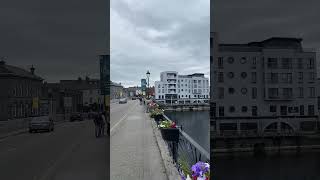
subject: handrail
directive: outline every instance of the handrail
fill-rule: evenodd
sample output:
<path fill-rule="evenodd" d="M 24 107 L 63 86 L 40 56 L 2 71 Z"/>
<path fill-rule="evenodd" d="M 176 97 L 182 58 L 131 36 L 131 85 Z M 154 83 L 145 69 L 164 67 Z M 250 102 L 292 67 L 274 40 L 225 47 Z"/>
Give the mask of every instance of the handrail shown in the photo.
<path fill-rule="evenodd" d="M 196 150 L 197 151 L 200 153 L 200 158 L 201 156 L 201 155 L 205 157 L 209 162 L 210 158 L 210 153 L 208 152 L 200 145 L 192 138 L 185 132 L 183 131 L 181 127 L 178 127 L 179 131 L 183 138 L 189 142 Z M 170 120 L 171 122 L 170 118 L 168 118 L 164 113 L 163 116 L 166 120 Z"/>

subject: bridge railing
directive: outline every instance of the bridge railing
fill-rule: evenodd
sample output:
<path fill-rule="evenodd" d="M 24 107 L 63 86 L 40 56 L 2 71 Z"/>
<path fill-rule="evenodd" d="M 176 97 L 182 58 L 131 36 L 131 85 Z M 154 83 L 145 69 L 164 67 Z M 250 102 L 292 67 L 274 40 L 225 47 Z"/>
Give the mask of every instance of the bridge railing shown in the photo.
<path fill-rule="evenodd" d="M 191 137 L 179 127 L 179 141 L 177 142 L 167 142 L 170 152 L 170 153 L 173 158 L 174 162 L 178 163 L 178 159 L 183 159 L 187 161 L 187 162 L 190 166 L 198 162 L 199 161 L 208 162 L 209 164 L 210 160 L 210 153 L 208 152 Z M 165 114 L 164 116 L 165 119 L 170 120 Z M 180 167 L 178 165 L 178 171 Z"/>

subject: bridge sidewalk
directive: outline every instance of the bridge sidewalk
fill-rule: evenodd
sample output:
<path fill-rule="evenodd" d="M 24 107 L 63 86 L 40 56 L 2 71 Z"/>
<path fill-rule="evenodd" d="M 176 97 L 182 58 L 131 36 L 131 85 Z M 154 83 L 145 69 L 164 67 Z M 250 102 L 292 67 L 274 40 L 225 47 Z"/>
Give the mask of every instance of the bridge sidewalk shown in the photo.
<path fill-rule="evenodd" d="M 156 140 L 151 123 L 150 119 L 146 115 L 144 107 L 138 103 L 134 103 L 133 108 L 127 115 L 114 133 L 111 133 L 111 179 L 118 180 L 138 179 L 145 180 L 168 180 L 161 155 Z"/>

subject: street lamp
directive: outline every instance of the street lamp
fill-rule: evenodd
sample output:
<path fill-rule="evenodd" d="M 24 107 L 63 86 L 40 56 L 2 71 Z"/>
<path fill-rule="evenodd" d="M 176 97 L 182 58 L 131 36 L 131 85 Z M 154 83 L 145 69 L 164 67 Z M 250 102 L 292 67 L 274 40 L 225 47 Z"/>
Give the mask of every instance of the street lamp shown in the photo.
<path fill-rule="evenodd" d="M 147 76 L 147 81 L 148 79 L 147 84 L 148 85 L 147 92 L 147 96 L 149 99 L 149 80 L 150 74 L 149 69 L 146 74 Z"/>

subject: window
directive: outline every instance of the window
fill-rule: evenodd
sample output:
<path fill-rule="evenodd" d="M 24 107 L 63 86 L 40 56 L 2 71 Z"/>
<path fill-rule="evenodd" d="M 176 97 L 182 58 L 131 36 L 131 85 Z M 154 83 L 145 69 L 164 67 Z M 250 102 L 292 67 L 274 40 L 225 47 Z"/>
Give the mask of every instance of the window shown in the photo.
<path fill-rule="evenodd" d="M 228 60 L 228 61 L 231 65 L 234 61 L 234 58 L 233 57 L 229 57 Z"/>
<path fill-rule="evenodd" d="M 283 97 L 286 98 L 292 98 L 293 94 L 292 93 L 292 88 L 283 88 Z"/>
<path fill-rule="evenodd" d="M 280 106 L 280 114 L 283 116 L 287 115 L 287 106 Z"/>
<path fill-rule="evenodd" d="M 304 115 L 304 105 L 300 105 L 300 115 Z"/>
<path fill-rule="evenodd" d="M 278 83 L 278 73 L 269 73 L 269 83 Z"/>
<path fill-rule="evenodd" d="M 225 107 L 221 106 L 219 108 L 219 116 L 222 117 L 224 116 L 224 108 Z"/>
<path fill-rule="evenodd" d="M 218 90 L 218 97 L 219 99 L 223 99 L 224 97 L 224 88 L 223 87 L 219 87 Z"/>
<path fill-rule="evenodd" d="M 311 116 L 315 115 L 314 105 L 308 105 L 308 115 Z"/>
<path fill-rule="evenodd" d="M 314 81 L 315 79 L 315 73 L 313 72 L 309 72 L 309 81 Z"/>
<path fill-rule="evenodd" d="M 281 73 L 281 82 L 284 83 L 292 83 L 292 73 Z"/>
<path fill-rule="evenodd" d="M 277 58 L 268 58 L 268 62 L 266 63 L 269 65 L 267 65 L 269 69 L 276 69 L 278 65 Z"/>
<path fill-rule="evenodd" d="M 304 91 L 303 87 L 299 87 L 298 90 L 299 88 L 299 96 L 297 97 L 302 98 L 304 97 L 304 94 L 303 89 Z"/>
<path fill-rule="evenodd" d="M 247 76 L 247 73 L 246 72 L 242 72 L 241 75 L 241 76 L 244 80 Z"/>
<path fill-rule="evenodd" d="M 271 99 L 275 99 L 279 97 L 278 90 L 278 88 L 268 88 L 268 97 Z"/>
<path fill-rule="evenodd" d="M 282 58 L 281 64 L 283 69 L 291 69 L 292 67 L 292 59 L 290 58 Z"/>
<path fill-rule="evenodd" d="M 297 61 L 297 68 L 299 69 L 303 69 L 303 59 L 302 58 L 298 58 Z"/>
<path fill-rule="evenodd" d="M 247 106 L 242 106 L 241 111 L 243 112 L 247 112 L 248 109 Z"/>
<path fill-rule="evenodd" d="M 229 94 L 234 94 L 235 90 L 235 89 L 231 87 L 231 88 L 228 89 Z"/>
<path fill-rule="evenodd" d="M 252 83 L 256 83 L 257 80 L 257 76 L 256 72 L 252 72 Z"/>
<path fill-rule="evenodd" d="M 234 111 L 235 113 L 235 107 L 234 106 L 230 106 L 229 108 L 229 112 L 233 113 Z"/>
<path fill-rule="evenodd" d="M 240 60 L 241 65 L 242 64 L 245 64 L 247 62 L 246 57 L 242 57 Z"/>
<path fill-rule="evenodd" d="M 298 81 L 301 82 L 303 81 L 303 72 L 299 72 L 298 75 Z"/>
<path fill-rule="evenodd" d="M 308 61 L 308 68 L 310 69 L 314 69 L 315 67 L 315 63 L 314 58 L 309 58 Z"/>
<path fill-rule="evenodd" d="M 256 99 L 257 97 L 257 88 L 253 87 L 252 90 L 252 99 Z"/>
<path fill-rule="evenodd" d="M 309 97 L 315 97 L 315 88 L 313 87 L 309 87 Z"/>
<path fill-rule="evenodd" d="M 229 72 L 228 75 L 228 76 L 230 79 L 234 77 L 234 73 L 233 72 Z"/>
<path fill-rule="evenodd" d="M 218 60 L 218 67 L 219 69 L 223 69 L 223 57 L 219 57 Z"/>
<path fill-rule="evenodd" d="M 252 68 L 256 68 L 256 57 L 253 57 L 252 60 Z"/>
<path fill-rule="evenodd" d="M 161 93 L 161 91 L 162 90 L 158 89 L 158 93 Z"/>
<path fill-rule="evenodd" d="M 246 94 L 247 92 L 247 88 L 242 88 L 241 91 L 242 94 Z"/>
<path fill-rule="evenodd" d="M 274 112 L 273 113 L 277 112 L 277 106 L 275 105 L 270 105 L 270 112 Z"/>
<path fill-rule="evenodd" d="M 257 116 L 257 106 L 252 106 L 252 116 Z"/>

